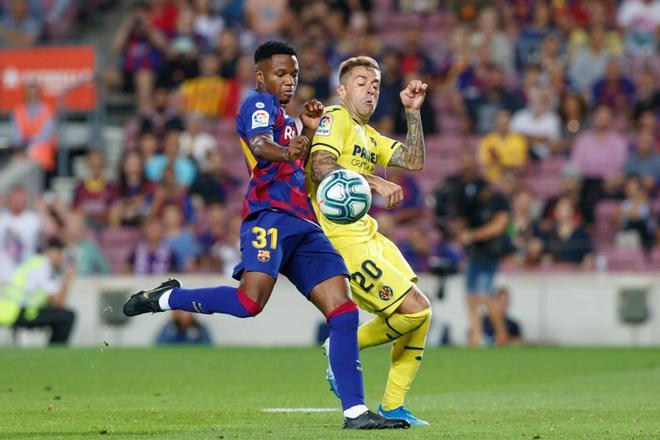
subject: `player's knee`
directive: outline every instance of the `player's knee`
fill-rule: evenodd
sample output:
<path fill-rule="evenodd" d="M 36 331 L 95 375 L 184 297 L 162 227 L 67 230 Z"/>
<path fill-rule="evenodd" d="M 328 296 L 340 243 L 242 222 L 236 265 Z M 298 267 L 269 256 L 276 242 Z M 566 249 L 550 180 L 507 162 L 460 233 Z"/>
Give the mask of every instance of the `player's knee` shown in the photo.
<path fill-rule="evenodd" d="M 404 313 L 396 312 L 390 316 L 387 320 L 388 325 L 402 335 L 409 333 L 427 324 L 429 324 L 432 316 L 432 311 L 430 306 L 415 313 Z"/>

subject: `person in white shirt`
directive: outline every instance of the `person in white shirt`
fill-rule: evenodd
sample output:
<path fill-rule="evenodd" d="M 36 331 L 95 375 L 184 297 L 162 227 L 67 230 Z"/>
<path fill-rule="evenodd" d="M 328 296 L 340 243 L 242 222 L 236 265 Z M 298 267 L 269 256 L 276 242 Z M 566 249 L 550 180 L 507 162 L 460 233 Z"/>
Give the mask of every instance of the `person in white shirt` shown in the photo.
<path fill-rule="evenodd" d="M 195 161 L 200 168 L 205 162 L 209 151 L 218 148 L 218 144 L 215 138 L 211 135 L 202 131 L 202 123 L 204 119 L 202 115 L 194 113 L 187 115 L 186 124 L 186 130 L 180 135 L 180 153 L 189 157 Z"/>
<path fill-rule="evenodd" d="M 6 209 L 0 210 L 0 284 L 8 280 L 18 266 L 36 253 L 41 223 L 40 217 L 34 210 L 28 209 L 28 191 L 23 187 L 14 187 L 9 192 Z"/>
<path fill-rule="evenodd" d="M 515 113 L 512 118 L 511 125 L 511 131 L 518 133 L 526 137 L 530 148 L 530 154 L 534 159 L 541 160 L 549 156 L 555 150 L 559 143 L 561 132 L 561 122 L 559 116 L 553 109 L 552 97 L 548 88 L 533 88 L 530 92 L 529 103 L 527 107 Z"/>

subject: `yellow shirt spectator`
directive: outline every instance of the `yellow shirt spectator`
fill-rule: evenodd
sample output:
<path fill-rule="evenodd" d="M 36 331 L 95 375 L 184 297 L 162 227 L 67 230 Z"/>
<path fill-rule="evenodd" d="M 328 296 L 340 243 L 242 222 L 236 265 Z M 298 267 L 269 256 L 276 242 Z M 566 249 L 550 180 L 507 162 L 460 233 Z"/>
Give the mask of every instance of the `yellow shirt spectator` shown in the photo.
<path fill-rule="evenodd" d="M 526 165 L 528 158 L 528 151 L 526 139 L 519 134 L 508 131 L 505 133 L 494 131 L 487 135 L 480 141 L 479 148 L 479 160 L 483 168 L 486 178 L 491 182 L 495 182 L 501 177 L 502 171 L 508 168 L 518 168 Z"/>

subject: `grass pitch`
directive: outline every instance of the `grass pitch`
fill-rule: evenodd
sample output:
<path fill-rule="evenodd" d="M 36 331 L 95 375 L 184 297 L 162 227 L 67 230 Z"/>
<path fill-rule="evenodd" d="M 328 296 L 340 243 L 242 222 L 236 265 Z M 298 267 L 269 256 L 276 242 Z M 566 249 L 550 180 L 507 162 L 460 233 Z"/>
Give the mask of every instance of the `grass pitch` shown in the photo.
<path fill-rule="evenodd" d="M 334 439 L 338 438 L 417 439 L 660 439 L 660 349 L 578 349 L 532 348 L 477 350 L 455 349 L 428 349 L 407 403 L 414 413 L 430 422 L 433 426 L 393 432 L 343 432 L 341 412 L 262 412 L 266 408 L 338 408 L 338 400 L 328 391 L 323 377 L 325 361 L 319 349 L 166 348 L 162 349 L 116 349 L 111 348 L 92 350 L 54 349 L 38 350 L 0 349 L 0 438 L 33 439 L 113 438 L 252 439 Z M 381 348 L 362 352 L 367 402 L 373 410 L 377 407 L 385 383 L 389 353 Z"/>

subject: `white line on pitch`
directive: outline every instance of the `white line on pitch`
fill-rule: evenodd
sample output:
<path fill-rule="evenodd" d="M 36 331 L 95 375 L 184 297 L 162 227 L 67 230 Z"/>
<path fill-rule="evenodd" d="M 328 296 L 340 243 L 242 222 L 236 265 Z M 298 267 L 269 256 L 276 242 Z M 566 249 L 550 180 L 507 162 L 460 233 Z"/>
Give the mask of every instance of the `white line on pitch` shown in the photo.
<path fill-rule="evenodd" d="M 263 408 L 262 411 L 271 413 L 280 412 L 335 412 L 339 410 L 336 408 Z"/>

